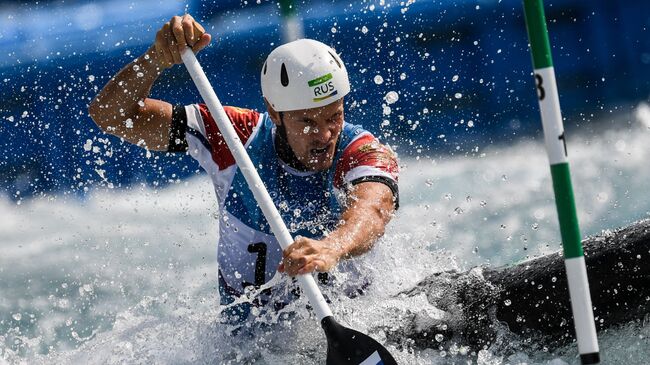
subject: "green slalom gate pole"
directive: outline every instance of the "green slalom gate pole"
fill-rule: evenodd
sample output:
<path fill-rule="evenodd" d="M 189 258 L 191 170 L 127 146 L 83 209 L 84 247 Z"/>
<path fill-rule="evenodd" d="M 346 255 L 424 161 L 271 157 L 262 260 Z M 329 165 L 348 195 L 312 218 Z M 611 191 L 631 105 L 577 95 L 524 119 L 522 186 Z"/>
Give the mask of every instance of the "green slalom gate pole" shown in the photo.
<path fill-rule="evenodd" d="M 298 17 L 296 7 L 292 0 L 279 0 L 280 7 L 280 11 L 282 18 L 282 32 L 283 42 L 287 43 L 304 37 L 304 34 L 302 20 Z"/>
<path fill-rule="evenodd" d="M 596 364 L 600 362 L 599 350 L 587 275 L 569 168 L 564 131 L 553 65 L 542 0 L 523 0 L 526 24 L 533 61 L 534 72 L 544 132 L 546 148 L 549 159 L 561 234 L 571 303 L 580 357 L 583 364 Z"/>

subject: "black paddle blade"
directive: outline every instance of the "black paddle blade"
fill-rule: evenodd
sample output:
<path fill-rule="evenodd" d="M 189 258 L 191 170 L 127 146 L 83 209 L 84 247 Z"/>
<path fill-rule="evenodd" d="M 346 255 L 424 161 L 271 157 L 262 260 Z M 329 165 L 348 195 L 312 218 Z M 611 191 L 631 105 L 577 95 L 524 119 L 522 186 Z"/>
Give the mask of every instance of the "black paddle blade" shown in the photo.
<path fill-rule="evenodd" d="M 397 363 L 389 352 L 380 344 L 375 340 L 368 336 L 359 332 L 345 327 L 337 323 L 331 315 L 323 319 L 321 323 L 326 335 L 328 343 L 327 365 L 397 365 Z"/>

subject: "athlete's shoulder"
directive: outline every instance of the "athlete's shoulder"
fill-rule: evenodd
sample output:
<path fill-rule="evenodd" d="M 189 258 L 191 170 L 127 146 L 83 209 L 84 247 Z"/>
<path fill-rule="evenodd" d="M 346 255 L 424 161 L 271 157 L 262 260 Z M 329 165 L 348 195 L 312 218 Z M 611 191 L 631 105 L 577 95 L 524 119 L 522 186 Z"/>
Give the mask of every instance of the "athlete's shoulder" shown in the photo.
<path fill-rule="evenodd" d="M 344 170 L 349 169 L 363 165 L 366 166 L 380 167 L 392 176 L 394 180 L 397 180 L 398 174 L 398 167 L 397 156 L 393 150 L 387 145 L 382 143 L 368 131 L 364 131 L 356 136 L 345 148 L 342 153 L 341 160 L 348 163 L 342 166 Z"/>
<path fill-rule="evenodd" d="M 253 130 L 260 121 L 260 113 L 254 110 L 239 107 L 229 106 L 224 106 L 224 110 L 229 118 L 237 133 L 240 138 L 247 139 L 252 134 Z M 212 129 L 212 127 L 216 128 L 216 122 L 205 104 L 198 104 L 199 111 L 206 127 Z M 213 131 L 218 133 L 218 129 Z"/>
<path fill-rule="evenodd" d="M 224 169 L 234 164 L 234 160 L 221 133 L 213 116 L 210 112 L 205 104 L 194 104 L 187 107 L 189 111 L 187 115 L 188 129 L 188 133 L 197 138 L 201 143 L 196 144 L 197 148 L 205 148 L 212 157 L 212 161 L 218 165 L 219 169 Z M 257 126 L 261 123 L 263 115 L 254 110 L 244 108 L 229 106 L 224 106 L 224 110 L 235 130 L 240 140 L 245 144 L 253 135 Z"/>
<path fill-rule="evenodd" d="M 371 133 L 360 128 L 350 128 L 354 137 L 347 144 L 344 148 L 337 164 L 334 176 L 334 186 L 339 189 L 343 188 L 345 190 L 347 186 L 363 182 L 376 182 L 385 184 L 390 188 L 394 196 L 396 207 L 399 205 L 398 181 L 399 171 L 399 166 L 397 156 L 389 145 L 383 144 L 375 137 Z"/>

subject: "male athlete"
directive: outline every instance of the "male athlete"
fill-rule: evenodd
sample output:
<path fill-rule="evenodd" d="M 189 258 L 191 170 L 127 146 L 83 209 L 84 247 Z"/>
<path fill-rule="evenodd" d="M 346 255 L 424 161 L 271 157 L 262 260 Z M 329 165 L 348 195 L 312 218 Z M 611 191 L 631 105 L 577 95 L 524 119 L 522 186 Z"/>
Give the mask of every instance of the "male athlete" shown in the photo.
<path fill-rule="evenodd" d="M 395 155 L 368 132 L 344 121 L 344 97 L 350 89 L 347 71 L 342 61 L 333 49 L 317 41 L 304 39 L 279 46 L 268 57 L 261 70 L 261 85 L 267 113 L 234 107 L 224 108 L 295 240 L 286 250 L 282 251 L 235 162 L 207 107 L 202 104 L 182 106 L 147 97 L 153 84 L 164 70 L 182 62 L 179 52 L 188 45 L 196 53 L 208 45 L 212 37 L 189 15 L 175 16 L 158 31 L 155 42 L 145 53 L 118 72 L 99 93 L 89 107 L 90 116 L 104 131 L 151 150 L 189 153 L 207 171 L 215 187 L 221 217 L 218 249 L 219 283 L 222 304 L 230 303 L 243 294 L 248 286 L 258 287 L 267 282 L 279 271 L 291 276 L 315 272 L 327 272 L 343 259 L 365 253 L 382 234 L 398 203 L 397 177 L 398 167 Z M 277 308 L 287 303 L 267 291 L 255 303 L 259 305 L 268 303 Z M 251 306 L 237 308 L 236 317 L 246 318 Z"/>

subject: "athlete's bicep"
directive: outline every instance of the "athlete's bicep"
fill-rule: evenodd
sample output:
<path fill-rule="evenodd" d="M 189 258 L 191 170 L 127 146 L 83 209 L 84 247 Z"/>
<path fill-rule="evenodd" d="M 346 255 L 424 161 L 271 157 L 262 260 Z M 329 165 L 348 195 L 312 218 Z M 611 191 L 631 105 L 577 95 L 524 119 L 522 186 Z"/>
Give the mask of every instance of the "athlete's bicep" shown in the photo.
<path fill-rule="evenodd" d="M 146 98 L 132 119 L 127 119 L 122 123 L 117 123 L 114 127 L 114 131 L 107 131 L 112 134 L 125 139 L 126 141 L 147 149 L 159 151 L 167 151 L 169 143 L 173 109 L 171 104 L 161 100 Z"/>
<path fill-rule="evenodd" d="M 346 198 L 346 211 L 351 212 L 356 212 L 363 215 L 371 214 L 375 214 L 383 220 L 387 222 L 396 208 L 395 199 L 395 194 L 392 188 L 387 183 L 375 181 L 360 181 L 355 184 L 348 190 Z"/>

